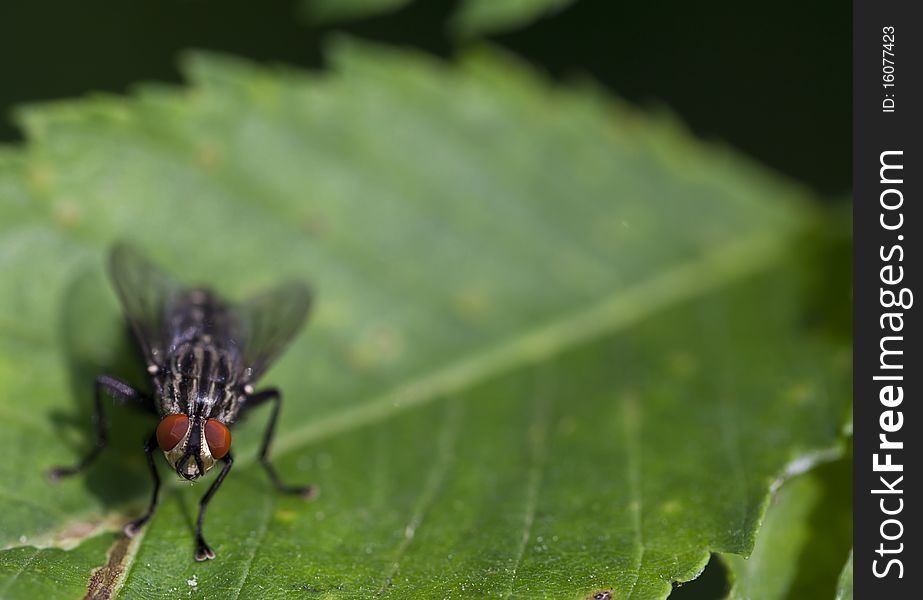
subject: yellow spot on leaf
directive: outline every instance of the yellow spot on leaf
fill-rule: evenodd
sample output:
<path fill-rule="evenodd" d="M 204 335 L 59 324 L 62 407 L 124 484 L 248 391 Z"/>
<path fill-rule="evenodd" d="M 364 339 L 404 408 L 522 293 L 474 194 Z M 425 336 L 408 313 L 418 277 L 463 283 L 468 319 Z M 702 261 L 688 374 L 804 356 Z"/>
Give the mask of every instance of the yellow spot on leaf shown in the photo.
<path fill-rule="evenodd" d="M 465 320 L 469 322 L 476 322 L 483 321 L 485 317 L 489 314 L 491 307 L 490 299 L 486 290 L 483 286 L 472 285 L 464 288 L 457 295 L 454 302 L 456 312 Z"/>
<path fill-rule="evenodd" d="M 224 150 L 222 146 L 216 142 L 212 141 L 204 141 L 198 145 L 195 151 L 195 157 L 196 163 L 205 168 L 211 170 L 219 166 L 224 160 Z"/>
<path fill-rule="evenodd" d="M 275 519 L 281 522 L 286 523 L 290 523 L 295 521 L 297 517 L 296 513 L 290 510 L 286 510 L 277 510 L 274 515 Z"/>
<path fill-rule="evenodd" d="M 789 404 L 796 405 L 801 405 L 811 400 L 816 394 L 816 392 L 812 384 L 805 382 L 803 382 L 792 385 L 783 392 L 783 397 Z"/>
<path fill-rule="evenodd" d="M 53 217 L 57 223 L 66 228 L 73 228 L 79 224 L 81 214 L 78 205 L 70 199 L 64 199 L 55 203 L 53 210 Z"/>
<path fill-rule="evenodd" d="M 349 354 L 349 363 L 358 370 L 368 370 L 382 367 L 395 361 L 403 354 L 404 348 L 403 336 L 395 329 L 387 325 L 376 325 L 368 328 L 360 334 L 358 341 L 351 348 Z"/>
<path fill-rule="evenodd" d="M 561 418 L 557 426 L 559 433 L 563 436 L 569 436 L 573 434 L 577 431 L 578 425 L 577 420 L 572 416 L 566 416 Z"/>
<path fill-rule="evenodd" d="M 698 367 L 697 361 L 693 355 L 687 352 L 675 352 L 668 357 L 668 368 L 671 374 L 677 377 L 681 377 L 685 378 L 691 376 L 697 371 Z"/>
<path fill-rule="evenodd" d="M 661 505 L 661 511 L 666 514 L 674 514 L 678 512 L 682 509 L 682 503 L 677 500 L 668 500 Z"/>
<path fill-rule="evenodd" d="M 31 164 L 28 170 L 28 183 L 33 192 L 41 194 L 48 193 L 53 186 L 55 181 L 55 177 L 54 172 L 51 166 L 45 163 L 38 162 Z"/>

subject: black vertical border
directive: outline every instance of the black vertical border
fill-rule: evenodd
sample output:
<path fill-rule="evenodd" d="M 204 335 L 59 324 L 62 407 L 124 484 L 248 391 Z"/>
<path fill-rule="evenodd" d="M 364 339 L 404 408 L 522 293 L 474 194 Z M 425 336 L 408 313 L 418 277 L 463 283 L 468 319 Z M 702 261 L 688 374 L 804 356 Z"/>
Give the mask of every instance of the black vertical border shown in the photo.
<path fill-rule="evenodd" d="M 919 510 L 921 435 L 923 366 L 919 349 L 921 335 L 918 302 L 923 302 L 919 237 L 923 236 L 923 183 L 923 131 L 920 114 L 923 109 L 923 19 L 919 0 L 853 0 L 853 100 L 854 270 L 854 592 L 856 599 L 907 599 L 920 597 L 919 576 L 923 568 Z M 888 439 L 903 442 L 903 449 L 885 450 L 879 449 L 883 413 L 890 408 L 882 404 L 878 394 L 887 383 L 903 386 L 903 403 L 889 409 L 902 412 L 903 424 L 899 431 L 887 433 Z M 902 347 L 891 341 L 890 348 L 904 351 L 890 361 L 901 360 L 904 369 L 883 371 L 879 366 L 881 337 L 894 334 L 881 327 L 881 315 L 890 312 L 903 312 Z M 894 88 L 883 87 L 883 37 L 885 27 L 894 27 Z M 903 182 L 889 184 L 880 182 L 880 154 L 887 151 L 903 151 L 891 157 L 903 163 Z M 914 292 L 913 306 L 907 309 L 882 307 L 880 288 L 898 290 L 903 286 Z M 882 210 L 879 196 L 890 187 L 903 193 L 903 205 L 895 211 Z M 889 264 L 903 266 L 903 281 L 895 285 L 883 285 L 881 269 Z M 877 452 L 882 463 L 886 454 L 903 467 L 903 472 L 874 472 L 872 463 Z M 897 211 L 904 217 L 901 229 L 889 231 L 880 224 L 883 212 L 887 222 L 897 223 Z M 883 475 L 900 494 L 877 494 L 872 491 L 885 488 L 879 477 Z M 874 568 L 884 572 L 890 559 L 900 560 L 903 571 L 893 564 L 885 577 L 875 577 Z M 902 374 L 903 381 L 875 381 L 874 376 Z M 896 250 L 889 261 L 882 258 L 896 245 L 903 249 L 903 260 L 899 262 Z M 893 93 L 894 112 L 884 112 L 882 102 Z M 903 499 L 901 513 L 889 516 L 882 512 L 882 498 L 887 510 L 895 510 Z M 882 524 L 890 517 L 901 522 L 885 524 L 884 534 L 900 538 L 889 540 L 883 537 Z M 890 191 L 885 199 L 892 205 L 900 196 Z M 882 554 L 880 547 L 901 552 Z M 895 414 L 884 424 L 894 427 Z M 893 480 L 902 475 L 903 479 L 896 486 Z M 891 179 L 899 177 L 893 169 Z"/>

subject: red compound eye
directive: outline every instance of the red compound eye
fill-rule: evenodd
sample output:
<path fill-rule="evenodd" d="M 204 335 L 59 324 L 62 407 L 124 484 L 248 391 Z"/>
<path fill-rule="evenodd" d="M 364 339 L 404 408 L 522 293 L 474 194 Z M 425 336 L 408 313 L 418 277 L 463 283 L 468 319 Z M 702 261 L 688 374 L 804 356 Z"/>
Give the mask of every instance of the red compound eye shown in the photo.
<path fill-rule="evenodd" d="M 205 436 L 210 452 L 215 459 L 219 459 L 223 457 L 228 453 L 231 443 L 231 434 L 227 427 L 219 421 L 212 419 L 207 419 L 205 426 Z"/>
<path fill-rule="evenodd" d="M 176 414 L 165 417 L 157 427 L 156 435 L 159 446 L 165 451 L 170 451 L 180 443 L 186 435 L 189 428 L 189 420 L 187 416 L 182 414 Z"/>

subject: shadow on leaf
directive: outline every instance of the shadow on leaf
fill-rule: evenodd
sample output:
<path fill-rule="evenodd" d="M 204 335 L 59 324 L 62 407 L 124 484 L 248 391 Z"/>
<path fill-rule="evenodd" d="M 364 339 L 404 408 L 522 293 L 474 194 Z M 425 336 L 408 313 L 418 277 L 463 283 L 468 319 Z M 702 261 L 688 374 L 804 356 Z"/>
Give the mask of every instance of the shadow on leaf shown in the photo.
<path fill-rule="evenodd" d="M 60 346 L 66 359 L 74 408 L 53 411 L 51 419 L 56 430 L 76 429 L 82 434 L 83 442 L 72 449 L 74 463 L 91 449 L 95 440 L 94 413 L 94 381 L 97 376 L 107 374 L 123 379 L 144 392 L 148 391 L 139 355 L 118 310 L 108 283 L 99 269 L 88 268 L 77 272 L 69 284 L 60 309 Z M 154 424 L 146 408 L 123 404 L 106 395 L 103 399 L 103 409 L 109 424 L 108 444 L 96 461 L 74 476 L 82 479 L 90 490 L 108 510 L 145 497 L 150 491 L 150 478 L 145 464 L 142 446 Z M 111 307 L 108 311 L 99 307 Z"/>

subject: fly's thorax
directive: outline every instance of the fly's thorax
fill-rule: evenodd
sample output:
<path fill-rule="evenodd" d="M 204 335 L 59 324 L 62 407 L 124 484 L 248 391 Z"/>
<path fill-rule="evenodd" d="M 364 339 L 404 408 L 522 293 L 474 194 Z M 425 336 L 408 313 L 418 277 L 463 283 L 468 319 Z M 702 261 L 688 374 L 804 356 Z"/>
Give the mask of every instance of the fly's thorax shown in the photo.
<path fill-rule="evenodd" d="M 228 423 L 234 422 L 242 404 L 244 395 L 239 362 L 240 357 L 236 352 L 227 348 L 215 346 L 210 336 L 201 336 L 193 341 L 179 345 L 169 356 L 164 366 L 159 368 L 154 378 L 157 395 L 158 408 L 161 414 L 185 413 L 215 418 Z"/>
<path fill-rule="evenodd" d="M 217 419 L 226 424 L 231 424 L 236 421 L 247 395 L 245 390 L 227 386 L 215 387 L 211 391 L 214 395 L 202 395 L 195 397 L 188 397 L 184 395 L 178 395 L 168 386 L 155 386 L 155 403 L 158 413 L 162 415 L 177 414 L 194 414 L 206 418 Z"/>

